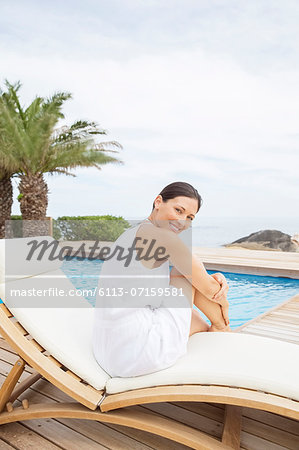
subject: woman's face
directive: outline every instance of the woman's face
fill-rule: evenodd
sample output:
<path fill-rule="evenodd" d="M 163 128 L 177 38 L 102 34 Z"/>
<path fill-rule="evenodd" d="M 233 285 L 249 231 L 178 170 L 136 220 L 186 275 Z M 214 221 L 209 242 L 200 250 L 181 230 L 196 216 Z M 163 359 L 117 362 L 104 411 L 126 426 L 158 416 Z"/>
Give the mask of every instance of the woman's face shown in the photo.
<path fill-rule="evenodd" d="M 164 202 L 161 195 L 158 195 L 155 200 L 155 209 L 151 215 L 150 216 L 151 219 L 157 226 L 170 229 L 176 233 L 180 233 L 189 227 L 196 214 L 198 206 L 198 202 L 196 199 L 183 196 L 179 196 Z M 155 211 L 154 217 L 153 215 L 154 211 Z"/>

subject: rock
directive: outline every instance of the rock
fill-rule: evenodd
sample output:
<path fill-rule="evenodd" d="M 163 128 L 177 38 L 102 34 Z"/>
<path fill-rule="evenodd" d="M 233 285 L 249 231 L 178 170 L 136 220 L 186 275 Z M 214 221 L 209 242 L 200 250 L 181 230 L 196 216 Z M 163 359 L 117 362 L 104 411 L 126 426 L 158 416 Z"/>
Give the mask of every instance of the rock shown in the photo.
<path fill-rule="evenodd" d="M 298 247 L 299 245 L 299 233 L 295 233 L 291 238 L 291 241 L 297 245 Z"/>
<path fill-rule="evenodd" d="M 291 236 L 280 231 L 276 230 L 261 230 L 239 239 L 235 241 L 230 244 L 226 244 L 225 247 L 232 246 L 239 246 L 252 249 L 271 250 L 275 250 L 289 252 L 299 252 L 299 245 L 295 242 Z"/>

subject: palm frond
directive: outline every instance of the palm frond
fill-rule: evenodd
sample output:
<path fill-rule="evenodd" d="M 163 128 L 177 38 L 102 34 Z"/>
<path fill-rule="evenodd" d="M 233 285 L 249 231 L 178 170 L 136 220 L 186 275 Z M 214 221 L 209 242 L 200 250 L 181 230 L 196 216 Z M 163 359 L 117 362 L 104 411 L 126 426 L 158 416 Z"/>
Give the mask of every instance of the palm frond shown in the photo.
<path fill-rule="evenodd" d="M 13 101 L 19 114 L 23 122 L 24 125 L 25 123 L 25 116 L 23 108 L 21 106 L 18 95 L 18 90 L 19 90 L 21 86 L 20 82 L 15 83 L 15 85 L 11 84 L 8 80 L 5 80 L 5 83 L 8 89 L 8 93 L 10 98 L 10 102 Z"/>
<path fill-rule="evenodd" d="M 43 111 L 47 111 L 49 113 L 57 115 L 60 118 L 64 118 L 64 115 L 61 110 L 63 103 L 68 100 L 72 98 L 72 94 L 68 92 L 57 92 L 52 95 L 52 96 L 45 99 L 44 100 L 42 107 Z"/>
<path fill-rule="evenodd" d="M 52 175 L 57 172 L 57 173 L 61 173 L 68 176 L 76 177 L 76 175 L 69 172 L 65 169 L 61 169 L 57 168 L 53 170 L 49 172 L 47 172 L 51 175 Z"/>
<path fill-rule="evenodd" d="M 34 119 L 40 115 L 41 107 L 41 105 L 43 101 L 42 97 L 36 97 L 34 101 L 30 104 L 28 108 L 25 110 L 26 120 L 27 123 L 31 123 Z"/>
<path fill-rule="evenodd" d="M 22 125 L 22 121 L 19 116 L 13 113 L 11 109 L 6 105 L 2 98 L 0 98 L 0 132 L 2 136 L 3 141 L 9 142 L 10 148 L 13 153 L 13 155 L 21 160 L 24 155 L 28 155 L 28 150 L 30 146 L 30 142 L 26 134 Z"/>
<path fill-rule="evenodd" d="M 76 130 L 80 130 L 86 132 L 84 133 L 93 134 L 97 134 L 106 135 L 108 131 L 100 128 L 99 129 L 99 125 L 95 122 L 85 121 L 80 120 L 75 122 L 70 126 L 70 131 Z"/>
<path fill-rule="evenodd" d="M 122 145 L 116 141 L 106 141 L 108 142 L 103 142 L 97 143 L 95 144 L 95 148 L 98 150 L 108 152 L 119 152 L 116 150 L 110 150 L 108 149 L 110 146 L 120 148 L 118 149 L 123 149 Z"/>

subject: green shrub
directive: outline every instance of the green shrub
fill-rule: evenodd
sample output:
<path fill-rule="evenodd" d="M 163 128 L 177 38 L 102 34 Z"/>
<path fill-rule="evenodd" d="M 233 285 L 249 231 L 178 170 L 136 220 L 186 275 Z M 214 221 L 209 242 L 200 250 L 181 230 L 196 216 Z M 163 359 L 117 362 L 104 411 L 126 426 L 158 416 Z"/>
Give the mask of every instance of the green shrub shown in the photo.
<path fill-rule="evenodd" d="M 130 223 L 120 216 L 119 217 L 108 215 L 101 216 L 63 216 L 53 220 L 53 237 L 58 240 L 89 240 L 110 241 L 114 242 L 125 230 L 130 227 Z"/>
<path fill-rule="evenodd" d="M 102 215 L 104 216 L 63 216 L 56 219 L 52 219 L 53 229 L 53 238 L 59 240 L 91 240 L 110 241 L 114 242 L 125 230 L 130 227 L 130 223 L 120 216 Z M 14 238 L 23 237 L 23 223 L 21 215 L 11 215 L 10 219 L 13 235 Z"/>

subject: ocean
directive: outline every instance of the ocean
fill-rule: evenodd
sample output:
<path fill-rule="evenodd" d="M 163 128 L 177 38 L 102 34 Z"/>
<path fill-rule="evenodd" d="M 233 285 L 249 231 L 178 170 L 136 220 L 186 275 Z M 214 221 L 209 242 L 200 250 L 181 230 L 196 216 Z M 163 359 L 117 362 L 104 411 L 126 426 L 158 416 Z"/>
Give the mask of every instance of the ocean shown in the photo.
<path fill-rule="evenodd" d="M 198 218 L 197 225 L 192 227 L 192 246 L 207 247 L 221 247 L 222 245 L 230 243 L 240 238 L 247 236 L 252 233 L 266 229 L 277 230 L 287 234 L 292 235 L 299 232 L 299 218 L 285 218 L 281 217 L 277 218 L 261 218 L 257 217 L 243 218 L 237 217 L 215 218 L 201 217 L 203 218 Z"/>
<path fill-rule="evenodd" d="M 220 247 L 255 232 L 263 230 L 277 230 L 292 236 L 296 233 L 299 233 L 299 218 L 269 217 L 271 218 L 255 217 L 242 218 L 238 217 L 198 217 L 196 220 L 196 225 L 192 225 L 192 247 Z M 130 224 L 134 226 L 145 219 L 127 219 Z M 189 231 L 183 232 L 180 236 L 183 240 L 183 234 L 186 233 L 186 244 L 190 246 L 190 238 Z"/>

